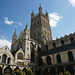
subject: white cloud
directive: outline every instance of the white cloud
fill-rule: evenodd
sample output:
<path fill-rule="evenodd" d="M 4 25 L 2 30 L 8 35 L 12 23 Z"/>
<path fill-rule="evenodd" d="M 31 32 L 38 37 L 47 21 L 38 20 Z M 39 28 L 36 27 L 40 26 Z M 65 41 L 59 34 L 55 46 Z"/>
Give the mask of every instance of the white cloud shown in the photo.
<path fill-rule="evenodd" d="M 11 46 L 11 41 L 9 41 L 5 39 L 0 39 L 0 48 L 1 48 L 7 45 L 9 48 L 10 50 Z"/>
<path fill-rule="evenodd" d="M 17 24 L 21 26 L 22 26 L 22 23 L 20 22 L 10 20 L 12 21 L 9 21 L 8 17 L 3 17 L 5 21 L 4 22 L 4 23 L 9 25 L 14 24 L 14 25 Z M 16 27 L 15 25 L 14 27 Z"/>
<path fill-rule="evenodd" d="M 9 25 L 13 24 L 14 22 L 13 21 L 9 21 L 8 18 L 9 17 L 2 17 L 6 20 L 3 22 Z"/>
<path fill-rule="evenodd" d="M 49 14 L 50 24 L 51 27 L 56 27 L 59 20 L 62 18 L 59 13 L 51 13 Z"/>
<path fill-rule="evenodd" d="M 20 22 L 15 22 L 15 23 L 20 25 L 21 27 L 22 25 L 22 23 Z"/>
<path fill-rule="evenodd" d="M 75 6 L 75 0 L 67 0 L 73 5 L 71 6 Z"/>

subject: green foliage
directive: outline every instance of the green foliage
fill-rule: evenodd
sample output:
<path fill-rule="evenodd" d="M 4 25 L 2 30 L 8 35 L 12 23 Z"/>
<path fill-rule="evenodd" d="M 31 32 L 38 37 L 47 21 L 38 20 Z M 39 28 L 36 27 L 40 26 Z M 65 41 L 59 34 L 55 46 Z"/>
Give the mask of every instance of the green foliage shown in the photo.
<path fill-rule="evenodd" d="M 24 73 L 22 70 L 17 70 L 16 75 L 33 75 L 33 73 L 31 69 L 29 68 L 28 67 Z"/>
<path fill-rule="evenodd" d="M 68 72 L 70 71 L 67 71 L 63 73 L 66 75 L 72 75 Z"/>
<path fill-rule="evenodd" d="M 24 71 L 23 73 L 22 70 L 17 70 L 16 75 L 26 75 Z"/>
<path fill-rule="evenodd" d="M 70 71 L 66 71 L 65 70 L 64 75 L 72 75 L 68 72 Z M 62 71 L 60 74 L 59 72 L 59 75 L 63 75 Z"/>

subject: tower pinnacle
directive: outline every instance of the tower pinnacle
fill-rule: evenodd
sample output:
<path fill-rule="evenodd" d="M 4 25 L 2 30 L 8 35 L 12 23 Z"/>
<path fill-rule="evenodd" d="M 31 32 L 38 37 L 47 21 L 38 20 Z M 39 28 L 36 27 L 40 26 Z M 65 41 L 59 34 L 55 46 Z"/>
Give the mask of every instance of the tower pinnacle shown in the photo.
<path fill-rule="evenodd" d="M 41 15 L 42 13 L 42 8 L 40 3 L 39 12 Z"/>

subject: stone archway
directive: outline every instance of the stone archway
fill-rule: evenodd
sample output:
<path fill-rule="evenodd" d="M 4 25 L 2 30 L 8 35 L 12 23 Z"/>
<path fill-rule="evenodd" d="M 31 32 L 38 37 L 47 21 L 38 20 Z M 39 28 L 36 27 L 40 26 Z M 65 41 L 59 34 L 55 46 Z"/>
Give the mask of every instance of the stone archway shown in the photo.
<path fill-rule="evenodd" d="M 0 74 L 2 75 L 2 68 L 0 66 Z"/>
<path fill-rule="evenodd" d="M 42 75 L 42 70 L 40 68 L 38 71 L 38 75 Z"/>
<path fill-rule="evenodd" d="M 25 68 L 24 67 L 22 71 L 26 73 L 27 73 L 27 69 Z"/>
<path fill-rule="evenodd" d="M 43 62 L 41 57 L 39 58 L 38 59 L 38 66 L 43 66 Z"/>
<path fill-rule="evenodd" d="M 17 70 L 20 70 L 18 66 L 14 69 L 14 73 L 16 74 Z"/>
<path fill-rule="evenodd" d="M 46 67 L 43 72 L 43 75 L 49 75 L 48 69 Z"/>
<path fill-rule="evenodd" d="M 49 56 L 46 57 L 47 65 L 51 65 L 51 57 Z"/>
<path fill-rule="evenodd" d="M 74 71 L 73 67 L 68 65 L 69 66 L 66 66 L 65 70 L 70 72 L 71 75 L 74 75 Z"/>
<path fill-rule="evenodd" d="M 4 70 L 4 74 L 7 75 L 11 75 L 12 74 L 12 70 L 10 66 L 6 67 Z"/>
<path fill-rule="evenodd" d="M 35 70 L 35 75 L 38 75 L 38 70 Z"/>
<path fill-rule="evenodd" d="M 64 73 L 64 68 L 61 66 L 60 65 L 57 69 L 57 74 L 62 73 L 60 72 Z"/>
<path fill-rule="evenodd" d="M 55 75 L 56 73 L 56 71 L 54 67 L 51 67 L 50 70 L 50 75 Z"/>

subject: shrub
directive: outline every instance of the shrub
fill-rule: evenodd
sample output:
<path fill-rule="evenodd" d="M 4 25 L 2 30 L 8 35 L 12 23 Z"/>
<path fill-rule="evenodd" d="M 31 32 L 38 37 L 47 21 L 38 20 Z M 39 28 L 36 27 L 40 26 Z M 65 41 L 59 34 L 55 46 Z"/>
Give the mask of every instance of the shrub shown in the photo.
<path fill-rule="evenodd" d="M 64 74 L 67 75 L 72 75 L 68 72 L 70 71 L 65 71 Z"/>
<path fill-rule="evenodd" d="M 26 75 L 24 71 L 23 73 L 22 70 L 17 70 L 16 75 Z"/>

